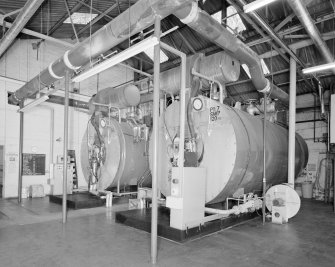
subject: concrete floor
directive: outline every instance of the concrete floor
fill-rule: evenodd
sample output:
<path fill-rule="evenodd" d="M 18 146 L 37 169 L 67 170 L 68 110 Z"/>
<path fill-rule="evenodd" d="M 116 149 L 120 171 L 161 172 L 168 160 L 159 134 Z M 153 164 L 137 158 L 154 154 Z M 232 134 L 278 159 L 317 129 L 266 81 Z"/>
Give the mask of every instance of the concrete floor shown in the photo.
<path fill-rule="evenodd" d="M 69 212 L 69 218 L 66 226 L 61 223 L 61 207 L 55 204 L 49 204 L 47 199 L 29 199 L 24 201 L 22 206 L 17 205 L 16 200 L 0 200 L 0 266 L 82 266 L 150 266 L 150 234 L 114 223 L 113 210 L 122 209 L 126 205 L 120 205 L 112 209 L 98 208 Z M 268 222 L 263 226 L 259 218 L 201 239 L 181 245 L 159 238 L 159 245 L 158 266 L 237 266 L 335 266 L 335 215 L 332 211 L 332 207 L 316 201 L 303 201 L 301 211 L 285 225 L 275 225 Z"/>

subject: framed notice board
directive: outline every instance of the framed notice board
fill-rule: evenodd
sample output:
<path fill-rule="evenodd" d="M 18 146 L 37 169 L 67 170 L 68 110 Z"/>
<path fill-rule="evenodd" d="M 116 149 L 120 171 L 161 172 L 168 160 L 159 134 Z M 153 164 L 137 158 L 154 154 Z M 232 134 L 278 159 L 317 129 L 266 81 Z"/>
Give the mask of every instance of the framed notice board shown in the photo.
<path fill-rule="evenodd" d="M 45 167 L 46 155 L 44 154 L 29 154 L 23 153 L 23 158 L 22 175 L 45 175 Z"/>

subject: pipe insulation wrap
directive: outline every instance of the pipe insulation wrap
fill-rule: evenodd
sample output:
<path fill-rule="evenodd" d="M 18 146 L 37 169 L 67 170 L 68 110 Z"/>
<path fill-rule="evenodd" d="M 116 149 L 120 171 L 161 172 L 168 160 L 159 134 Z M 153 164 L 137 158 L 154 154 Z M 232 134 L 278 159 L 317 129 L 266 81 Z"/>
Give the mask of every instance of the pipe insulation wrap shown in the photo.
<path fill-rule="evenodd" d="M 154 24 L 155 16 L 158 16 L 162 19 L 169 15 L 186 4 L 194 2 L 192 0 L 139 0 L 127 10 L 115 18 L 91 36 L 80 43 L 68 52 L 68 60 L 74 67 L 82 66 L 88 62 L 92 58 L 104 53 L 124 41 L 129 37 L 137 33 Z M 39 74 L 15 92 L 13 97 L 8 100 L 16 105 L 17 99 L 21 100 L 36 93 L 39 89 L 50 85 L 56 81 L 57 79 L 52 76 L 46 68 Z M 64 76 L 66 70 L 69 70 L 64 61 L 64 56 L 52 63 L 52 69 L 55 75 L 60 77 Z"/>
<path fill-rule="evenodd" d="M 260 60 L 257 54 L 232 34 L 222 25 L 204 11 L 199 8 L 198 7 L 196 16 L 192 15 L 193 19 L 187 25 L 197 32 L 223 49 L 234 55 L 235 58 L 248 65 L 250 72 L 252 81 L 255 87 L 259 92 L 267 88 L 268 80 L 264 76 Z M 271 87 L 271 97 L 276 98 L 287 104 L 289 100 L 288 94 L 273 84 Z M 190 3 L 173 13 L 181 20 L 185 19 L 192 11 L 193 5 Z"/>
<path fill-rule="evenodd" d="M 126 86 L 115 89 L 111 87 L 104 89 L 100 91 L 94 96 L 93 96 L 89 102 L 90 110 L 91 113 L 98 110 L 106 110 L 106 108 L 102 108 L 93 104 L 93 103 L 97 103 L 105 105 L 111 105 L 112 107 L 123 108 L 129 107 L 136 106 L 140 103 L 140 91 L 138 87 L 134 85 L 126 85 Z"/>

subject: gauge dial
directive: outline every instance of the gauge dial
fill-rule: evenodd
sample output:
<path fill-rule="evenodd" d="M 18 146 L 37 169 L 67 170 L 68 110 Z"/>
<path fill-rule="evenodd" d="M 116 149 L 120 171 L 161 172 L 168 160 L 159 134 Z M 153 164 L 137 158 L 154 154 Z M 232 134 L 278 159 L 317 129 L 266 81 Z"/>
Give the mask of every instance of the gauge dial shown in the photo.
<path fill-rule="evenodd" d="M 203 103 L 201 99 L 199 98 L 195 98 L 193 101 L 193 108 L 198 111 L 202 109 L 203 107 Z"/>

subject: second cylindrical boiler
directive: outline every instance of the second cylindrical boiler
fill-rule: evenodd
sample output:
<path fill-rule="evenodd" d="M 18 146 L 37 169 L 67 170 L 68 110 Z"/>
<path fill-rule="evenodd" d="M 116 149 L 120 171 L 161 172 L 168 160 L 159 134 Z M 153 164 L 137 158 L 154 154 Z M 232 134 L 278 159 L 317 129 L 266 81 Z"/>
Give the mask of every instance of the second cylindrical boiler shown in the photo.
<path fill-rule="evenodd" d="M 193 120 L 198 142 L 199 167 L 206 167 L 206 204 L 215 203 L 223 201 L 237 192 L 252 192 L 261 194 L 262 190 L 263 166 L 263 135 L 262 131 L 264 120 L 258 117 L 252 116 L 244 112 L 209 99 L 204 97 L 198 97 L 191 115 Z M 267 184 L 272 185 L 287 182 L 288 129 L 267 121 L 266 130 L 266 174 Z M 172 154 L 171 145 L 179 133 L 179 102 L 175 102 L 167 108 L 165 115 L 161 116 L 159 151 L 159 186 L 162 193 L 166 196 L 170 195 L 171 169 L 172 168 L 171 159 Z M 296 138 L 296 161 L 295 165 L 296 175 L 306 166 L 308 158 L 308 149 L 304 140 L 297 133 Z M 186 139 L 188 135 L 186 130 Z"/>

